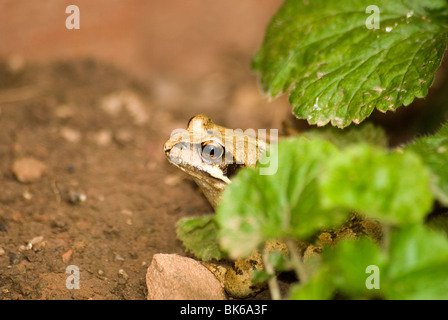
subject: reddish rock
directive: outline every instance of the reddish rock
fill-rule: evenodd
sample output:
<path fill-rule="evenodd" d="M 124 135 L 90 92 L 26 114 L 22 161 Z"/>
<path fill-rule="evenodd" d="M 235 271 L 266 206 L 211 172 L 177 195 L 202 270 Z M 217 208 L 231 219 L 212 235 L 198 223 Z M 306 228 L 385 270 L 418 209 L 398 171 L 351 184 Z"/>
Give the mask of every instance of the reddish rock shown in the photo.
<path fill-rule="evenodd" d="M 199 262 L 190 258 L 180 256 L 176 254 L 155 254 L 153 258 L 152 262 L 147 271 L 146 277 L 146 281 L 148 289 L 148 300 L 222 300 L 227 299 L 221 284 L 212 273 Z"/>
<path fill-rule="evenodd" d="M 73 253 L 72 249 L 70 249 L 62 255 L 62 259 L 64 263 L 68 263 L 69 262 L 71 258 Z"/>

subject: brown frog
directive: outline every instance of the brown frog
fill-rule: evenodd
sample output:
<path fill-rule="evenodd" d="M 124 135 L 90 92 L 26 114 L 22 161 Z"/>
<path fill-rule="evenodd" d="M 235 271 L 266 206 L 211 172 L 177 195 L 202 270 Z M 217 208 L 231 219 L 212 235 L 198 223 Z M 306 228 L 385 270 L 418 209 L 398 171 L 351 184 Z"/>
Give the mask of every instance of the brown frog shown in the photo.
<path fill-rule="evenodd" d="M 227 185 L 231 183 L 231 178 L 239 168 L 255 166 L 260 156 L 265 153 L 268 145 L 265 141 L 240 130 L 232 130 L 215 124 L 208 116 L 201 114 L 190 119 L 186 130 L 181 130 L 174 132 L 164 146 L 164 150 L 168 161 L 192 177 L 213 207 L 216 207 L 220 200 L 221 194 Z M 222 282 L 227 293 L 232 297 L 243 298 L 254 294 L 264 288 L 265 284 L 253 284 L 251 280 L 254 270 L 263 268 L 262 258 L 256 251 L 252 256 L 246 259 L 238 259 L 231 268 L 227 269 L 221 266 L 209 264 L 205 264 L 217 277 Z"/>

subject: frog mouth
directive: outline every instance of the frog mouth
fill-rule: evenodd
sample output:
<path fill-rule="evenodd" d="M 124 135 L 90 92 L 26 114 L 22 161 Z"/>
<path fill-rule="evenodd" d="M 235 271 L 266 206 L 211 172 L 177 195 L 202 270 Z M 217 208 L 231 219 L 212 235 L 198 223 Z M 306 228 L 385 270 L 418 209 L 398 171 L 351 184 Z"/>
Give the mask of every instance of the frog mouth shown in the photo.
<path fill-rule="evenodd" d="M 195 176 L 198 180 L 206 176 L 210 179 L 214 179 L 214 180 L 223 182 L 226 184 L 230 184 L 231 182 L 230 180 L 219 167 L 215 166 L 207 166 L 207 169 L 199 168 L 194 166 L 182 167 L 179 166 L 179 168 L 188 174 Z"/>

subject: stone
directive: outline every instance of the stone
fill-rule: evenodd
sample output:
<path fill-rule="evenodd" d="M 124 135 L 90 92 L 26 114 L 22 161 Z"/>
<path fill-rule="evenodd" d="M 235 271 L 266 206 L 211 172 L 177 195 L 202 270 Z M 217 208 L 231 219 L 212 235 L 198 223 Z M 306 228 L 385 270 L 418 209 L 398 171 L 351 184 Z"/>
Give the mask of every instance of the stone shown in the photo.
<path fill-rule="evenodd" d="M 28 183 L 33 182 L 39 179 L 43 174 L 46 169 L 46 165 L 42 162 L 34 158 L 30 157 L 25 157 L 23 158 L 17 159 L 13 162 L 12 167 L 12 171 L 15 176 L 20 182 L 24 183 Z"/>
<path fill-rule="evenodd" d="M 104 129 L 93 134 L 92 138 L 95 143 L 99 146 L 104 147 L 106 147 L 110 145 L 112 141 L 112 133 L 110 130 Z"/>
<path fill-rule="evenodd" d="M 147 270 L 146 278 L 146 282 L 148 290 L 148 300 L 223 300 L 227 299 L 222 285 L 210 271 L 199 262 L 193 259 L 175 254 L 155 254 L 150 265 Z"/>
<path fill-rule="evenodd" d="M 72 256 L 73 252 L 73 251 L 74 250 L 70 249 L 62 255 L 62 260 L 64 263 L 68 263 L 70 260 Z"/>
<path fill-rule="evenodd" d="M 82 136 L 81 132 L 75 129 L 67 127 L 63 127 L 60 131 L 61 136 L 67 141 L 73 143 L 77 143 L 81 141 Z"/>
<path fill-rule="evenodd" d="M 37 236 L 28 241 L 26 248 L 28 250 L 33 249 L 36 251 L 38 251 L 46 246 L 46 244 L 43 236 Z"/>

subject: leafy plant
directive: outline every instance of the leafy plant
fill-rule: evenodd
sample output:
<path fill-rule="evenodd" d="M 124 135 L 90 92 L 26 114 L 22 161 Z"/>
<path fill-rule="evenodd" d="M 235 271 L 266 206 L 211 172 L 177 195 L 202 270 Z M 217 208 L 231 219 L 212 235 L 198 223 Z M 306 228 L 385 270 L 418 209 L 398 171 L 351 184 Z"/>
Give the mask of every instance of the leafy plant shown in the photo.
<path fill-rule="evenodd" d="M 277 163 L 262 162 L 257 167 L 240 170 L 223 194 L 215 215 L 181 220 L 178 225 L 178 235 L 188 249 L 200 259 L 245 258 L 254 250 L 262 250 L 266 269 L 255 274 L 255 280 L 268 280 L 273 298 L 280 298 L 276 283 L 276 271 L 295 270 L 298 282 L 291 287 L 288 299 L 367 298 L 400 299 L 447 299 L 448 275 L 446 268 L 448 261 L 448 223 L 427 225 L 428 216 L 435 207 L 448 209 L 448 124 L 443 125 L 434 135 L 419 138 L 408 144 L 392 150 L 388 149 L 386 134 L 380 129 L 369 123 L 341 130 L 331 127 L 310 129 L 301 136 L 281 141 L 267 159 Z M 441 62 L 448 42 L 448 2 L 444 0 L 401 1 L 397 0 L 379 0 L 375 4 L 379 10 L 379 28 L 367 28 L 366 23 L 370 1 L 362 0 L 332 1 L 318 0 L 308 1 L 286 0 L 270 22 L 262 47 L 253 59 L 253 68 L 258 71 L 264 92 L 272 98 L 288 91 L 294 115 L 320 127 L 328 123 L 341 128 L 364 121 L 376 107 L 380 111 L 394 110 L 426 95 Z M 367 220 L 379 221 L 382 229 L 381 241 L 367 236 L 342 239 L 335 244 L 324 246 L 322 255 L 306 257 L 294 243 L 307 243 L 323 230 L 342 228 L 354 211 Z M 263 250 L 264 244 L 272 239 L 285 241 L 289 250 L 289 256 Z M 279 167 L 275 175 L 261 175 L 259 171 L 269 165 Z"/>
<path fill-rule="evenodd" d="M 445 205 L 448 206 L 448 166 L 447 162 L 448 154 L 448 126 L 444 125 L 434 136 L 423 137 L 418 139 L 411 144 L 405 147 L 405 151 L 409 150 L 419 154 L 423 161 L 429 168 L 432 175 L 431 184 L 431 188 L 436 198 Z"/>
<path fill-rule="evenodd" d="M 272 98 L 289 90 L 289 100 L 297 117 L 307 119 L 311 124 L 324 125 L 328 123 L 343 128 L 353 123 L 359 123 L 369 116 L 376 107 L 381 111 L 395 110 L 402 105 L 408 105 L 417 97 L 424 97 L 433 81 L 434 73 L 441 63 L 448 39 L 448 6 L 446 0 L 432 0 L 410 1 L 386 0 L 374 1 L 379 11 L 379 29 L 368 29 L 365 24 L 368 17 L 366 10 L 373 2 L 368 0 L 327 1 L 323 0 L 303 1 L 287 0 L 274 16 L 267 30 L 263 45 L 253 60 L 253 68 L 260 73 L 263 89 Z"/>
<path fill-rule="evenodd" d="M 193 218 L 186 218 L 180 219 L 177 223 L 177 236 L 183 243 L 187 249 L 193 253 L 197 257 L 204 261 L 209 261 L 213 259 L 219 260 L 225 257 L 225 253 L 221 250 L 217 241 L 217 226 L 213 215 L 207 215 Z"/>
<path fill-rule="evenodd" d="M 448 294 L 446 290 L 448 283 L 448 275 L 446 271 L 446 265 L 448 261 L 448 241 L 445 235 L 431 230 L 420 224 L 414 224 L 392 231 L 390 242 L 387 247 L 381 247 L 373 243 L 370 239 L 364 238 L 358 241 L 350 240 L 341 241 L 336 247 L 325 250 L 322 255 L 322 264 L 312 277 L 307 283 L 297 285 L 291 289 L 290 298 L 295 299 L 322 299 L 329 298 L 335 291 L 347 297 L 356 298 L 412 299 L 448 299 Z M 380 278 L 378 290 L 367 289 L 366 283 L 369 273 L 365 271 L 370 266 L 377 266 Z"/>
<path fill-rule="evenodd" d="M 365 239 L 359 241 L 343 240 L 335 247 L 324 251 L 321 265 L 313 272 L 309 281 L 303 281 L 303 271 L 296 270 L 301 282 L 291 293 L 291 298 L 325 298 L 337 290 L 351 297 L 361 297 L 369 291 L 365 286 L 366 266 L 375 265 L 382 270 L 409 267 L 409 261 L 397 262 L 404 245 L 427 247 L 425 235 L 434 233 L 422 227 L 424 218 L 432 208 L 433 195 L 430 191 L 430 172 L 418 155 L 411 151 L 401 153 L 362 143 L 350 144 L 346 147 L 338 148 L 328 142 L 318 138 L 311 139 L 297 138 L 280 142 L 278 148 L 278 158 L 282 165 L 274 176 L 262 176 L 254 169 L 244 170 L 235 177 L 234 181 L 223 194 L 223 200 L 217 211 L 216 220 L 219 226 L 219 239 L 221 247 L 233 258 L 240 258 L 261 247 L 264 242 L 274 239 L 306 241 L 310 235 L 319 230 L 340 226 L 345 222 L 350 212 L 361 212 L 365 217 L 378 220 L 383 226 L 386 239 L 390 238 L 383 247 L 371 240 Z M 440 263 L 438 271 L 441 281 L 448 281 L 448 274 Z M 408 235 L 397 248 L 395 239 L 402 232 Z M 448 251 L 448 240 L 441 242 L 441 250 Z M 382 281 L 383 286 L 394 285 L 396 280 L 387 278 L 390 282 Z M 421 250 L 415 259 L 424 260 L 425 250 Z M 384 293 L 385 298 L 396 298 L 394 288 L 392 294 Z M 419 292 L 407 291 L 407 296 L 419 296 Z M 303 265 L 303 261 L 295 261 L 289 265 Z M 404 252 L 411 257 L 413 252 Z M 408 229 L 417 231 L 406 233 Z M 398 266 L 391 264 L 392 259 Z M 388 231 L 394 226 L 394 232 Z M 438 239 L 445 236 L 437 235 Z"/>

